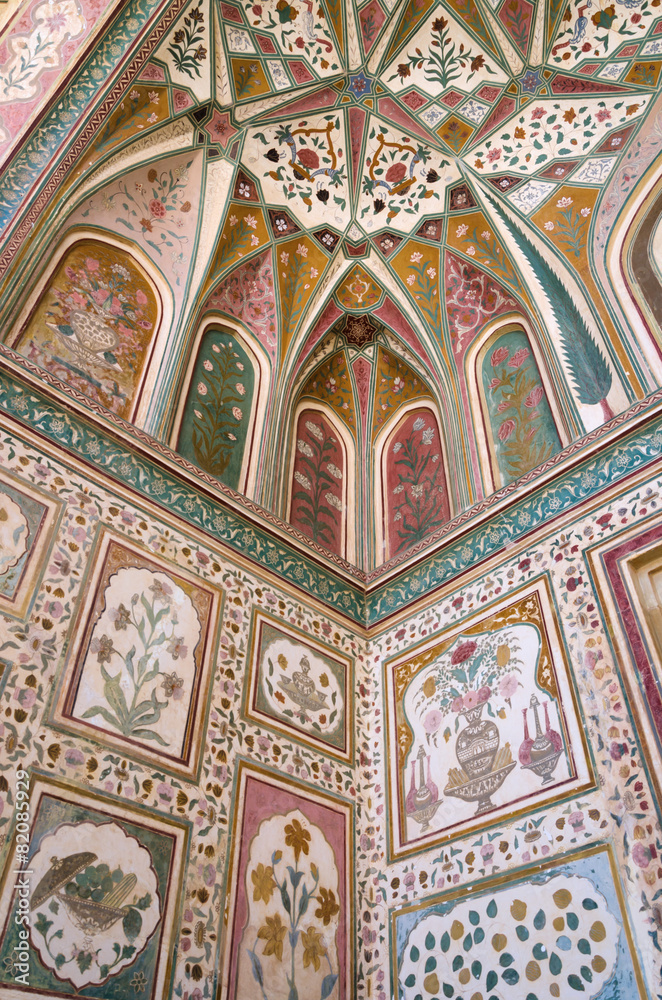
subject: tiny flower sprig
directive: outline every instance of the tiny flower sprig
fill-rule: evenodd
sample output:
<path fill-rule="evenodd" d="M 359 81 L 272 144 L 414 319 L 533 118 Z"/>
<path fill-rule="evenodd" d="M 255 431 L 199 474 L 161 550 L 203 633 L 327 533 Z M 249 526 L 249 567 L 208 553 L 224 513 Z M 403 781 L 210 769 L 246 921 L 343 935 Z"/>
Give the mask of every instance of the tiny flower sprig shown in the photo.
<path fill-rule="evenodd" d="M 588 221 L 591 211 L 591 207 L 585 206 L 578 210 L 573 210 L 573 199 L 569 197 L 562 197 L 556 201 L 556 207 L 560 210 L 555 219 L 545 222 L 543 227 L 548 233 L 557 232 L 557 242 L 561 244 L 568 255 L 572 254 L 578 259 L 586 244 L 588 228 Z"/>
<path fill-rule="evenodd" d="M 459 77 L 468 64 L 470 69 L 467 81 L 471 80 L 477 71 L 483 67 L 488 73 L 495 73 L 485 61 L 483 54 L 474 54 L 462 42 L 457 50 L 451 34 L 449 22 L 442 16 L 435 19 L 432 24 L 433 37 L 426 56 L 418 47 L 413 56 L 409 55 L 406 63 L 399 64 L 396 71 L 390 79 L 399 76 L 401 81 L 410 76 L 412 69 L 423 69 L 426 80 L 437 83 L 445 89 L 451 82 Z"/>
<path fill-rule="evenodd" d="M 204 39 L 204 14 L 199 7 L 193 7 L 183 21 L 183 27 L 175 31 L 171 45 L 168 49 L 169 54 L 173 57 L 176 69 L 193 79 L 201 76 L 200 64 L 206 59 L 207 49 L 201 44 Z"/>

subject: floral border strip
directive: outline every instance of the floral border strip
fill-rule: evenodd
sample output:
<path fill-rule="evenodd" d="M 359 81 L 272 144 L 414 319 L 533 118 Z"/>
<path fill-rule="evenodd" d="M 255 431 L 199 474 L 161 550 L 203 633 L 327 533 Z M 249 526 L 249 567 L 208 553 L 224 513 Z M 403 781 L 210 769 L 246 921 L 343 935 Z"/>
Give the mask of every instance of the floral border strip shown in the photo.
<path fill-rule="evenodd" d="M 0 373 L 0 409 L 10 413 L 46 438 L 116 478 L 139 494 L 171 511 L 184 521 L 218 539 L 235 551 L 307 592 L 319 596 L 326 604 L 363 625 L 365 620 L 365 598 L 359 588 L 349 586 L 290 548 L 273 540 L 266 532 L 259 531 L 245 519 L 233 514 L 209 497 L 201 495 L 192 485 L 185 484 L 144 458 L 136 456 L 129 447 L 81 422 L 46 398 L 24 388 L 21 384 Z"/>
<path fill-rule="evenodd" d="M 100 81 L 108 79 L 123 59 L 133 42 L 160 4 L 162 0 L 131 0 L 119 18 L 69 87 L 56 102 L 40 128 L 17 153 L 12 162 L 0 176 L 2 199 L 0 203 L 0 232 L 8 227 L 27 195 L 63 139 L 76 125 L 79 117 L 97 92 Z"/>
<path fill-rule="evenodd" d="M 372 594 L 366 605 L 368 627 L 374 625 L 415 599 L 501 551 L 550 519 L 569 511 L 658 458 L 662 452 L 662 422 L 648 429 L 641 429 L 566 474 L 552 487 L 546 486 L 502 513 L 496 515 L 492 524 L 483 525 L 441 553 L 432 557 L 407 576 L 380 589 Z"/>
<path fill-rule="evenodd" d="M 199 492 L 192 484 L 185 484 L 144 457 L 137 457 L 130 447 L 79 420 L 44 396 L 26 388 L 6 373 L 0 371 L 0 407 L 52 441 L 120 479 L 124 484 L 177 514 L 183 520 L 209 533 L 267 570 L 276 573 L 358 623 L 370 627 L 483 560 L 493 556 L 551 518 L 565 513 L 659 457 L 662 450 L 662 423 L 636 431 L 559 478 L 554 488 L 547 485 L 505 511 L 495 513 L 494 519 L 427 560 L 405 576 L 365 596 L 361 586 L 352 587 L 299 554 Z"/>

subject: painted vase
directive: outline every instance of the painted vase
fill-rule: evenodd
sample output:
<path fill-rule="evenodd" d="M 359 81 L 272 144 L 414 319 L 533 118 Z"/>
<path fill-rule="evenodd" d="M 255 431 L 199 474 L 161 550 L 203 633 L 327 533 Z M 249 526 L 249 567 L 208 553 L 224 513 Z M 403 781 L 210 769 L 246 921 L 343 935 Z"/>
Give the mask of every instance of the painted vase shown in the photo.
<path fill-rule="evenodd" d="M 533 710 L 536 729 L 536 737 L 531 746 L 530 751 L 530 758 L 531 764 L 536 764 L 541 761 L 546 759 L 554 753 L 554 747 L 552 739 L 545 733 L 543 733 L 540 723 L 538 712 L 539 702 L 536 696 L 532 694 L 531 701 L 531 707 Z"/>
<path fill-rule="evenodd" d="M 482 712 L 486 702 L 471 709 L 466 709 L 463 713 L 468 726 L 459 733 L 456 744 L 456 756 L 461 766 L 470 779 L 490 773 L 500 744 L 500 737 L 498 727 L 491 719 L 481 719 Z"/>

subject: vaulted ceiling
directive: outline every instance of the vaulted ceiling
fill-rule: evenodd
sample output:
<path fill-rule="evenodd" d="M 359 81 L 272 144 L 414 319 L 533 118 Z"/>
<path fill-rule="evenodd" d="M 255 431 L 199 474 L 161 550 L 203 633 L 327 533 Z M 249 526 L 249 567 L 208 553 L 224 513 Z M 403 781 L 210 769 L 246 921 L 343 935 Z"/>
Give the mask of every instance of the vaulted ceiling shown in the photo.
<path fill-rule="evenodd" d="M 635 156 L 652 158 L 662 51 L 661 0 L 562 0 L 366 0 L 264 0 L 260 2 L 172 3 L 145 39 L 127 87 L 107 98 L 73 168 L 62 174 L 56 197 L 36 220 L 31 247 L 16 256 L 15 267 L 44 260 L 66 233 L 95 232 L 139 248 L 164 283 L 162 313 L 168 328 L 141 404 L 131 418 L 159 438 L 177 445 L 173 422 L 197 330 L 206 317 L 227 317 L 246 332 L 263 361 L 260 467 L 239 487 L 287 517 L 283 442 L 291 440 L 295 406 L 315 402 L 339 413 L 356 440 L 357 460 L 365 462 L 380 424 L 407 394 L 394 398 L 409 377 L 409 397 L 429 399 L 441 419 L 455 512 L 528 469 L 520 463 L 509 477 L 491 472 L 480 455 L 500 430 L 477 398 L 482 390 L 477 351 L 488 330 L 517 325 L 532 341 L 539 381 L 550 399 L 556 451 L 650 391 L 660 380 L 659 349 L 622 295 L 616 295 L 608 253 Z M 17 292 L 4 315 L 15 323 L 27 308 Z M 359 502 L 371 502 L 366 486 Z"/>

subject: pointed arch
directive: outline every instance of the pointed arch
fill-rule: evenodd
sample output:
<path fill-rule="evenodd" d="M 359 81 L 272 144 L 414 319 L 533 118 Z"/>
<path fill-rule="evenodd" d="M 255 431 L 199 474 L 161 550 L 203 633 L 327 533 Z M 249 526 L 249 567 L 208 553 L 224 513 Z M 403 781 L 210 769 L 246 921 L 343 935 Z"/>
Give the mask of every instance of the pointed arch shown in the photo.
<path fill-rule="evenodd" d="M 136 423 L 154 375 L 164 340 L 163 331 L 169 329 L 172 316 L 172 299 L 165 284 L 149 259 L 131 242 L 91 229 L 75 229 L 65 236 L 54 253 L 51 265 L 40 275 L 30 293 L 8 340 L 16 350 L 95 402 Z"/>
<path fill-rule="evenodd" d="M 662 379 L 662 235 L 662 168 L 658 165 L 655 169 L 652 183 L 642 197 L 638 192 L 629 202 L 610 239 L 607 255 L 608 275 L 621 306 L 626 312 L 628 329 L 633 332 L 636 345 L 646 358 L 659 383 Z"/>
<path fill-rule="evenodd" d="M 287 472 L 287 495 L 285 507 L 287 520 L 317 543 L 352 563 L 356 561 L 357 540 L 356 535 L 356 447 L 350 431 L 328 405 L 308 400 L 301 400 L 293 413 Z"/>
<path fill-rule="evenodd" d="M 453 511 L 447 483 L 447 448 L 437 407 L 431 399 L 409 401 L 399 408 L 379 431 L 373 444 L 374 520 L 376 566 L 387 561 L 436 531 L 451 518 Z"/>
<path fill-rule="evenodd" d="M 232 488 L 248 496 L 253 496 L 258 473 L 260 452 L 259 443 L 263 432 L 269 392 L 270 366 L 265 352 L 255 339 L 246 335 L 239 325 L 222 315 L 207 314 L 200 323 L 190 348 L 190 359 L 178 393 L 170 438 L 172 448 Z"/>
<path fill-rule="evenodd" d="M 487 327 L 467 352 L 465 363 L 481 467 L 487 494 L 507 485 L 560 451 L 569 438 L 540 347 L 529 325 L 519 315 L 502 318 Z"/>

